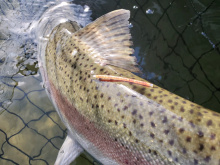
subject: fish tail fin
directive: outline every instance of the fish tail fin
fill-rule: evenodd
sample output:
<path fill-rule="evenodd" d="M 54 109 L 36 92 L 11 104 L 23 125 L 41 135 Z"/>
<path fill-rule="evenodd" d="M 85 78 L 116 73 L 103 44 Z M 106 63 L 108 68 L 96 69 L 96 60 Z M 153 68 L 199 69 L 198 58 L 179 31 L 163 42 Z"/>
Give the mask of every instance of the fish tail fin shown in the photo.
<path fill-rule="evenodd" d="M 73 36 L 79 39 L 81 43 L 85 44 L 86 47 L 92 57 L 94 57 L 95 62 L 106 65 L 111 65 L 115 66 L 134 72 L 140 72 L 137 66 L 136 58 L 130 55 L 135 51 L 130 47 L 132 46 L 131 35 L 129 29 L 129 22 L 128 20 L 130 16 L 130 11 L 122 9 L 116 10 L 106 14 L 96 20 L 74 34 Z"/>

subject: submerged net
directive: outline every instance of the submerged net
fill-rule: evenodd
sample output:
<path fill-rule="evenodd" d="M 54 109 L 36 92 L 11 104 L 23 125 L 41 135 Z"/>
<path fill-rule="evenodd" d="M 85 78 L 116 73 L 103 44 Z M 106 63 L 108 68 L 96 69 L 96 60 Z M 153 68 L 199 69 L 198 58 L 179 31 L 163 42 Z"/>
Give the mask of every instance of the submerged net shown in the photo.
<path fill-rule="evenodd" d="M 220 55 L 219 47 L 220 41 L 220 34 L 218 30 L 220 26 L 220 4 L 217 0 L 201 1 L 197 0 L 179 1 L 175 0 L 169 1 L 134 0 L 130 1 L 124 0 L 105 1 L 101 0 L 87 0 L 83 1 L 77 0 L 73 2 L 80 5 L 88 5 L 91 9 L 93 19 L 113 10 L 121 8 L 129 9 L 131 12 L 131 17 L 130 21 L 133 27 L 131 31 L 133 38 L 135 53 L 142 72 L 142 77 L 166 89 L 201 105 L 219 112 L 220 102 L 220 67 L 219 69 Z M 33 17 L 39 18 L 38 16 L 39 10 L 44 11 L 52 1 L 8 1 L 0 0 L 0 148 L 0 164 L 54 164 L 57 153 L 65 138 L 66 134 L 66 129 L 60 120 L 55 110 L 45 92 L 41 81 L 41 77 L 38 71 L 38 65 L 36 55 L 36 46 L 35 41 L 25 36 L 25 31 L 19 32 L 19 35 L 16 34 L 20 22 L 16 22 L 12 19 L 17 13 L 21 13 L 21 20 L 26 21 L 33 20 Z M 75 162 L 75 164 L 97 164 L 96 161 L 86 154 L 82 154 Z M 15 13 L 7 11 L 17 11 Z"/>

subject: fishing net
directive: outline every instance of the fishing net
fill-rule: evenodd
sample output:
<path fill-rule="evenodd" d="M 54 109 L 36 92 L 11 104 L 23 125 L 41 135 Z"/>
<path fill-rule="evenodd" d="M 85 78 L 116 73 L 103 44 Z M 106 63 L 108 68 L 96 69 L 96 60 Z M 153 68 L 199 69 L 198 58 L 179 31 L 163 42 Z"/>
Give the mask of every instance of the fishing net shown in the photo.
<path fill-rule="evenodd" d="M 220 102 L 220 66 L 219 68 L 220 56 L 219 46 L 220 42 L 220 34 L 218 31 L 220 27 L 220 2 L 216 0 L 194 0 L 180 1 L 174 0 L 170 1 L 134 0 L 128 2 L 127 0 L 84 0 L 86 1 L 75 0 L 75 4 L 89 6 L 92 11 L 92 18 L 93 20 L 102 15 L 113 10 L 121 8 L 129 9 L 131 12 L 131 31 L 133 39 L 135 52 L 134 54 L 137 58 L 142 72 L 140 76 L 166 89 L 201 105 L 219 112 Z M 39 18 L 39 11 L 44 12 L 50 5 L 53 1 L 20 1 L 12 0 L 8 1 L 0 0 L 0 149 L 0 165 L 21 164 L 54 164 L 57 153 L 65 138 L 66 134 L 66 129 L 60 120 L 53 106 L 45 93 L 40 75 L 38 69 L 36 42 L 30 36 L 25 37 L 25 28 L 20 25 L 19 21 L 16 22 L 13 18 L 27 22 L 35 18 Z M 84 152 L 73 164 L 99 164 L 95 160 Z M 27 27 L 32 26 L 29 24 L 21 24 Z M 23 32 L 18 30 L 23 28 Z"/>

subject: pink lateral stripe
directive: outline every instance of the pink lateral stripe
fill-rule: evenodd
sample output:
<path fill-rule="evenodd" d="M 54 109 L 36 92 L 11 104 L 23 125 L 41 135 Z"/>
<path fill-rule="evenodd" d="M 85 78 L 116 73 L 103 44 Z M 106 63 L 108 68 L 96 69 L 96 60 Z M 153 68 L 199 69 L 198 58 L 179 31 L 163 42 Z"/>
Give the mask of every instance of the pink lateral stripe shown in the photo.
<path fill-rule="evenodd" d="M 123 77 L 120 77 L 108 75 L 93 75 L 93 77 L 100 80 L 101 81 L 117 82 L 127 82 L 136 84 L 148 87 L 153 87 L 153 84 L 149 83 L 149 82 L 137 80 Z"/>
<path fill-rule="evenodd" d="M 56 101 L 58 107 L 62 114 L 69 122 L 74 129 L 80 134 L 81 134 L 90 142 L 105 156 L 113 160 L 119 164 L 122 165 L 148 165 L 152 164 L 148 162 L 147 161 L 138 151 L 138 154 L 133 152 L 124 146 L 119 142 L 117 140 L 113 139 L 109 136 L 107 132 L 105 132 L 97 127 L 94 123 L 90 122 L 90 120 L 80 114 L 77 109 L 73 106 L 71 104 L 65 97 L 63 97 L 61 93 L 57 90 L 52 82 L 50 82 L 51 89 L 52 95 Z"/>

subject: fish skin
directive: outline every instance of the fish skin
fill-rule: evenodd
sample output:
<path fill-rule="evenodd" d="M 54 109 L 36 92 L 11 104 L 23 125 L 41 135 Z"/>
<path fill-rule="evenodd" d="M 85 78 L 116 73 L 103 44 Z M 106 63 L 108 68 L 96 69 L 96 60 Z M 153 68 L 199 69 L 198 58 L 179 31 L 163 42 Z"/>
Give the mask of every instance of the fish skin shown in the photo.
<path fill-rule="evenodd" d="M 204 164 L 220 165 L 220 114 L 212 111 L 189 101 L 155 85 L 151 88 L 123 82 L 102 82 L 93 79 L 93 74 L 98 75 L 106 74 L 104 75 L 122 76 L 139 80 L 146 81 L 127 70 L 110 64 L 103 59 L 97 54 L 108 48 L 108 44 L 114 47 L 114 43 L 104 40 L 106 43 L 101 42 L 106 33 L 103 29 L 93 34 L 85 33 L 93 30 L 98 21 L 80 31 L 79 26 L 74 22 L 68 22 L 58 25 L 52 32 L 47 46 L 45 58 L 46 64 L 45 70 L 49 84 L 49 95 L 53 99 L 59 115 L 76 141 L 93 156 L 103 164 L 168 164 Z M 111 15 L 114 14 L 120 18 L 121 13 L 129 16 L 129 12 L 125 10 L 117 10 L 107 14 L 104 18 L 111 20 Z M 125 52 L 131 53 L 130 43 L 126 42 Z M 123 24 L 119 25 L 116 23 L 119 30 L 124 28 Z M 108 25 L 108 20 L 103 23 Z M 101 40 L 95 40 L 95 36 Z"/>

